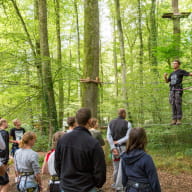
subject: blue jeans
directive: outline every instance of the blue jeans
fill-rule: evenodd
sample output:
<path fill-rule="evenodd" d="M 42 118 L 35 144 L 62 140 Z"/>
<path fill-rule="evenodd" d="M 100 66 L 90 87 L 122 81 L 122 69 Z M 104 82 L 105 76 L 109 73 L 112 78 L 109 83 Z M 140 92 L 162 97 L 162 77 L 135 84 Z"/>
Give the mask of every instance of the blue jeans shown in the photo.
<path fill-rule="evenodd" d="M 96 192 L 96 188 L 94 188 L 89 191 L 90 192 Z M 60 191 L 63 192 L 64 192 L 64 190 Z"/>
<path fill-rule="evenodd" d="M 32 182 L 28 181 L 26 182 L 22 180 L 21 182 L 20 180 L 19 189 L 22 191 L 24 191 L 29 188 L 34 188 L 33 192 L 37 192 L 38 191 L 38 187 L 37 183 L 30 181 Z"/>

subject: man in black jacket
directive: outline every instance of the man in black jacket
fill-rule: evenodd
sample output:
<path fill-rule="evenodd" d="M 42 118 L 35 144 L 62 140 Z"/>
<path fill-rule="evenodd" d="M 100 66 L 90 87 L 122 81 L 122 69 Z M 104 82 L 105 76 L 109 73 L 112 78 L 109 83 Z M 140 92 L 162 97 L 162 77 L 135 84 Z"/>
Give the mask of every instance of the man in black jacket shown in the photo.
<path fill-rule="evenodd" d="M 57 173 L 60 178 L 60 186 L 63 192 L 96 192 L 96 188 L 101 188 L 106 180 L 106 167 L 104 153 L 97 140 L 93 138 L 88 130 L 91 117 L 91 112 L 88 108 L 83 108 L 78 110 L 76 114 L 76 119 L 78 126 L 71 132 L 64 135 L 59 141 L 56 148 L 55 155 L 55 168 Z"/>

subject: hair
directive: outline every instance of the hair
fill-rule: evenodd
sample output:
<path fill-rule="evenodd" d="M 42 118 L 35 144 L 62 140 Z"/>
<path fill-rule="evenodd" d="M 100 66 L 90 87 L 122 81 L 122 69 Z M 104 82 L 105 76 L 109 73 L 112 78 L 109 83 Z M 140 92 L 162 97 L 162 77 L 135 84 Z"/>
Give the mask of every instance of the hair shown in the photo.
<path fill-rule="evenodd" d="M 172 62 L 177 62 L 180 66 L 181 62 L 181 61 L 177 59 Z"/>
<path fill-rule="evenodd" d="M 118 109 L 118 114 L 121 118 L 123 115 L 124 113 L 125 115 L 126 111 L 126 110 L 122 108 Z"/>
<path fill-rule="evenodd" d="M 68 126 L 74 126 L 74 125 L 76 121 L 74 116 L 72 117 L 68 117 L 67 122 Z"/>
<path fill-rule="evenodd" d="M 98 121 L 96 118 L 91 118 L 90 123 L 90 127 L 93 128 L 94 128 Z"/>
<path fill-rule="evenodd" d="M 52 144 L 52 149 L 55 149 L 57 145 L 57 143 L 61 137 L 65 134 L 63 131 L 59 131 L 57 132 L 53 135 Z"/>
<path fill-rule="evenodd" d="M 8 121 L 4 119 L 0 119 L 0 126 L 1 126 Z"/>
<path fill-rule="evenodd" d="M 80 125 L 86 125 L 91 117 L 91 110 L 88 108 L 82 108 L 78 110 L 76 114 L 76 120 L 79 126 Z"/>
<path fill-rule="evenodd" d="M 127 152 L 132 151 L 134 149 L 140 149 L 145 150 L 145 148 L 147 144 L 147 138 L 146 133 L 144 128 L 132 128 L 130 132 L 129 139 L 127 143 Z"/>
<path fill-rule="evenodd" d="M 20 148 L 23 148 L 25 144 L 28 144 L 30 140 L 36 139 L 36 134 L 33 132 L 28 132 L 24 133 L 24 134 L 19 145 Z"/>
<path fill-rule="evenodd" d="M 12 121 L 15 126 L 16 122 L 18 122 L 19 120 L 19 119 L 15 119 Z"/>

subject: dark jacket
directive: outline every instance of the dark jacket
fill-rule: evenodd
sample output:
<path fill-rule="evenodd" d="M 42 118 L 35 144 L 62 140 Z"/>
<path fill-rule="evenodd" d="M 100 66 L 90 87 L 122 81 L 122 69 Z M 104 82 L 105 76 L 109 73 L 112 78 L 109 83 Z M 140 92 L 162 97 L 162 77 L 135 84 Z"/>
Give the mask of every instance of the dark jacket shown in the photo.
<path fill-rule="evenodd" d="M 146 154 L 143 150 L 134 149 L 136 150 L 133 150 L 128 153 L 127 152 L 123 153 L 121 157 L 122 161 L 122 183 L 124 187 L 127 185 L 128 180 L 140 183 L 150 184 L 151 188 L 150 192 L 161 192 L 161 190 L 160 186 L 156 169 L 152 159 L 150 155 Z M 131 189 L 127 191 L 130 192 L 132 192 Z M 148 191 L 150 190 L 145 190 Z"/>
<path fill-rule="evenodd" d="M 6 147 L 4 150 L 0 150 L 0 157 L 1 161 L 3 164 L 7 164 L 9 160 L 9 133 L 5 130 L 0 130 L 0 132 L 2 136 L 5 143 Z"/>
<path fill-rule="evenodd" d="M 109 125 L 111 132 L 112 137 L 114 141 L 116 141 L 126 136 L 126 135 L 128 128 L 128 121 L 122 118 L 123 117 L 119 117 L 115 119 L 110 122 Z"/>
<path fill-rule="evenodd" d="M 101 188 L 106 180 L 106 167 L 104 153 L 97 140 L 92 137 L 90 133 L 87 128 L 81 127 L 76 127 L 73 131 L 64 135 L 59 141 L 56 148 L 55 155 L 55 168 L 58 175 L 60 177 L 61 187 L 65 192 L 87 192 L 94 187 Z"/>

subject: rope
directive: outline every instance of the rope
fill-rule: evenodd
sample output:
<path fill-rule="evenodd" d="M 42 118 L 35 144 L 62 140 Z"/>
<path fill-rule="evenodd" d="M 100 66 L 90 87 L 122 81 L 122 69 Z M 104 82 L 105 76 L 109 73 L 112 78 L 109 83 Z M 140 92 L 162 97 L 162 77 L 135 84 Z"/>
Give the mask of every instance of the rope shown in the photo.
<path fill-rule="evenodd" d="M 187 87 L 182 89 L 173 89 L 176 91 L 181 91 L 185 90 L 192 89 L 192 85 L 191 87 Z"/>
<path fill-rule="evenodd" d="M 143 126 L 146 128 L 148 127 L 146 126 L 156 126 L 160 125 L 165 126 L 172 126 L 170 127 L 174 126 L 172 127 L 176 126 L 187 125 L 192 125 L 192 123 L 183 123 L 179 125 L 170 125 L 170 123 L 168 124 L 147 124 Z M 191 129 L 192 129 L 192 128 L 191 127 Z"/>

